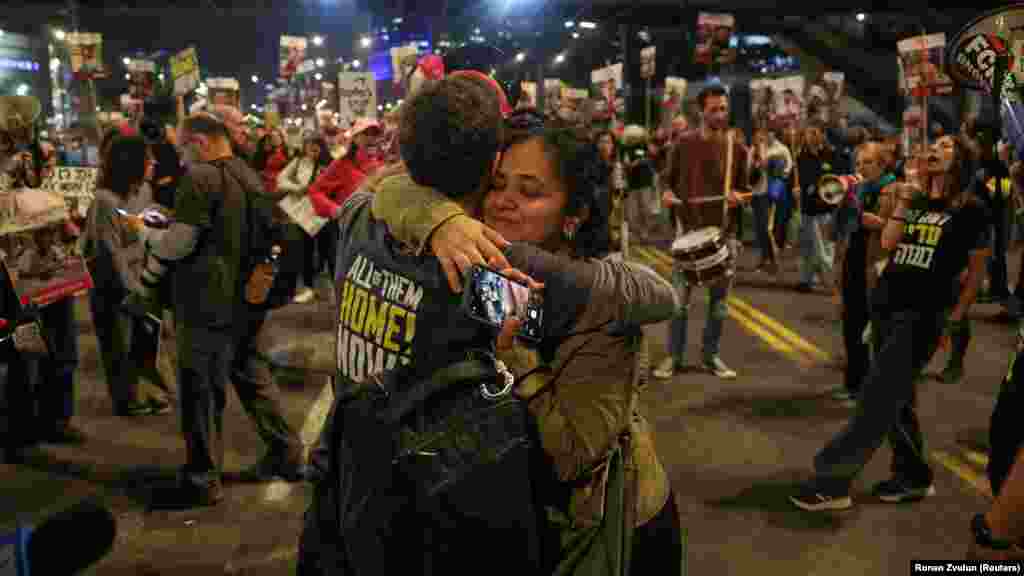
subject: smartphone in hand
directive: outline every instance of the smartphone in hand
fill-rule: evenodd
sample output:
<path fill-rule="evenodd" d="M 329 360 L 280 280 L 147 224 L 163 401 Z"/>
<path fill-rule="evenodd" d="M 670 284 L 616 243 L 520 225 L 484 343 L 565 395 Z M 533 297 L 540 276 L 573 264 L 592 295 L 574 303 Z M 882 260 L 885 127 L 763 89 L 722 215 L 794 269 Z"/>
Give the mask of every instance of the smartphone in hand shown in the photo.
<path fill-rule="evenodd" d="M 539 342 L 543 335 L 544 300 L 542 291 L 531 290 L 526 284 L 519 282 L 486 267 L 477 265 L 470 270 L 463 294 L 463 310 L 469 317 L 493 327 L 500 328 L 507 318 L 514 317 L 524 321 L 517 337 L 532 342 Z"/>

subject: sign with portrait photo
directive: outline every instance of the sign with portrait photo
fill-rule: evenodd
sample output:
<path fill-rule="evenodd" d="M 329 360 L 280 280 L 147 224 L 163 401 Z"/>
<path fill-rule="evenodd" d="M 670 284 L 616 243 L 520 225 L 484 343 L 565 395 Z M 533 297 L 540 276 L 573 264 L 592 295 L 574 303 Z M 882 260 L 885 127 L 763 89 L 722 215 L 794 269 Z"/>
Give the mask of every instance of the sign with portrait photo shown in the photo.
<path fill-rule="evenodd" d="M 952 93 L 952 79 L 943 71 L 946 37 L 944 33 L 934 34 L 907 38 L 897 43 L 901 87 L 906 94 L 917 97 L 929 95 Z"/>
<path fill-rule="evenodd" d="M 60 195 L 64 198 L 69 213 L 78 218 L 84 218 L 89 207 L 95 196 L 95 189 L 98 176 L 98 169 L 90 167 L 72 167 L 60 166 L 53 170 L 52 175 L 41 183 L 40 189 L 47 190 Z"/>
<path fill-rule="evenodd" d="M 97 78 L 106 78 L 108 73 L 103 64 L 102 45 L 102 35 L 97 33 L 73 32 L 66 35 L 66 41 L 69 48 L 71 69 L 75 76 L 82 79 Z"/>
<path fill-rule="evenodd" d="M 307 47 L 307 39 L 304 37 L 292 36 L 283 36 L 280 38 L 279 77 L 285 79 L 289 79 L 297 73 L 300 66 L 305 59 Z"/>
<path fill-rule="evenodd" d="M 238 80 L 233 78 L 209 78 L 206 82 L 208 88 L 210 101 L 214 104 L 231 106 L 236 108 L 241 109 L 240 93 L 240 86 Z"/>
<path fill-rule="evenodd" d="M 706 66 L 728 64 L 735 62 L 737 54 L 737 50 L 730 46 L 735 29 L 735 17 L 731 14 L 720 14 L 700 12 L 698 16 L 696 28 L 696 43 L 694 57 L 696 63 Z"/>
<path fill-rule="evenodd" d="M 377 117 L 377 107 L 376 82 L 373 72 L 341 72 L 338 77 L 339 117 L 338 122 L 340 127 L 348 127 L 354 124 L 357 118 L 364 117 Z"/>
<path fill-rule="evenodd" d="M 130 59 L 126 66 L 129 77 L 129 94 L 134 98 L 144 100 L 153 96 L 154 92 L 154 85 L 156 77 L 156 63 L 150 60 L 138 59 Z"/>

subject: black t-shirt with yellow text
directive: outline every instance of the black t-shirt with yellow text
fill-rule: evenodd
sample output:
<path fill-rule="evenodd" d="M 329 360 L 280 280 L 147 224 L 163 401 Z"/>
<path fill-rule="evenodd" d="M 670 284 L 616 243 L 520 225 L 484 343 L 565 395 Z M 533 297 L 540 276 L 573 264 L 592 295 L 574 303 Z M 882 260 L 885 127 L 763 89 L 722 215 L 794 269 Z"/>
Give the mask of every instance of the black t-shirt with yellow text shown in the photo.
<path fill-rule="evenodd" d="M 955 304 L 955 294 L 948 289 L 966 266 L 969 252 L 988 247 L 989 220 L 986 212 L 979 202 L 969 201 L 957 210 L 946 209 L 945 203 L 922 198 L 912 202 L 906 213 L 902 240 L 890 254 L 889 263 L 874 294 L 875 309 L 892 311 L 909 309 L 938 312 Z"/>

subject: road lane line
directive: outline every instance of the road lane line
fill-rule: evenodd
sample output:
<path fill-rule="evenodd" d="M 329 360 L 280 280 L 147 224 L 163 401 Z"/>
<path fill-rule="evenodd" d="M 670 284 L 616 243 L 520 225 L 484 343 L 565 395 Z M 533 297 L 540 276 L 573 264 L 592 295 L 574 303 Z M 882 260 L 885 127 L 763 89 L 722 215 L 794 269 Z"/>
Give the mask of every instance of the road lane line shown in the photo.
<path fill-rule="evenodd" d="M 332 380 L 328 379 L 310 408 L 299 434 L 300 439 L 303 445 L 303 462 L 308 461 L 308 455 L 311 448 L 317 441 L 325 423 L 333 401 L 333 395 Z M 275 479 L 264 487 L 263 500 L 269 502 L 280 502 L 286 500 L 294 490 L 294 484 Z"/>
<path fill-rule="evenodd" d="M 743 310 L 749 315 L 794 345 L 794 346 L 824 362 L 831 362 L 831 355 L 806 340 L 792 330 L 752 306 L 743 300 L 735 296 L 729 296 L 730 305 L 734 305 Z"/>
<path fill-rule="evenodd" d="M 965 451 L 965 456 L 968 461 L 973 464 L 979 466 L 986 469 L 989 463 L 989 458 L 986 454 L 982 453 L 972 450 Z"/>
<path fill-rule="evenodd" d="M 989 500 L 993 499 L 989 483 L 981 476 L 975 472 L 967 465 L 954 456 L 941 451 L 933 451 L 931 455 L 933 459 L 952 472 L 962 480 L 979 492 Z"/>

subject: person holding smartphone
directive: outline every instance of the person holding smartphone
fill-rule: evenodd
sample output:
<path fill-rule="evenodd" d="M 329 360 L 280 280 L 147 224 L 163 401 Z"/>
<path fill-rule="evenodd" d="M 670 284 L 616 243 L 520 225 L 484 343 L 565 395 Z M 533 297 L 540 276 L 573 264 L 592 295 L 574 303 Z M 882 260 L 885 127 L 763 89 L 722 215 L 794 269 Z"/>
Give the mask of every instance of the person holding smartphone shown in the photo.
<path fill-rule="evenodd" d="M 546 128 L 535 111 L 514 112 L 506 123 L 506 145 L 480 206 L 456 205 L 438 192 L 415 185 L 397 176 L 374 187 L 373 213 L 389 223 L 394 234 L 424 251 L 428 249 L 442 261 L 452 287 L 472 290 L 474 285 L 462 286 L 460 271 L 476 271 L 475 264 L 499 270 L 503 263 L 495 253 L 502 245 L 497 237 L 516 242 L 502 253 L 509 263 L 530 278 L 543 282 L 544 315 L 538 344 L 522 337 L 521 327 L 530 321 L 516 318 L 498 341 L 503 356 L 520 378 L 516 393 L 526 400 L 539 432 L 541 447 L 554 468 L 536 471 L 544 504 L 561 511 L 574 526 L 595 526 L 601 519 L 604 493 L 602 479 L 587 473 L 604 463 L 624 433 L 629 439 L 624 451 L 636 468 L 635 487 L 624 524 L 634 529 L 631 572 L 668 574 L 681 564 L 681 527 L 666 473 L 655 452 L 650 427 L 637 408 L 638 390 L 647 379 L 647 356 L 639 325 L 670 319 L 679 306 L 673 286 L 642 265 L 608 258 L 608 245 L 596 241 L 607 227 L 608 214 L 599 200 L 600 163 L 592 148 L 568 129 Z M 547 551 L 548 569 L 570 555 L 570 550 L 557 548 Z M 556 493 L 573 501 L 571 511 Z M 519 345 L 513 345 L 512 334 L 519 333 Z M 558 524 L 547 527 L 558 534 Z M 483 222 L 471 218 L 481 213 Z"/>

